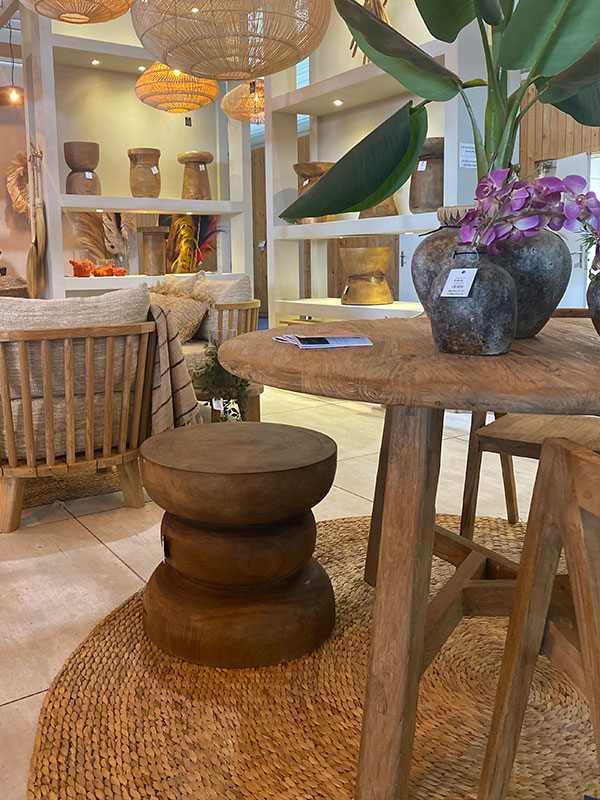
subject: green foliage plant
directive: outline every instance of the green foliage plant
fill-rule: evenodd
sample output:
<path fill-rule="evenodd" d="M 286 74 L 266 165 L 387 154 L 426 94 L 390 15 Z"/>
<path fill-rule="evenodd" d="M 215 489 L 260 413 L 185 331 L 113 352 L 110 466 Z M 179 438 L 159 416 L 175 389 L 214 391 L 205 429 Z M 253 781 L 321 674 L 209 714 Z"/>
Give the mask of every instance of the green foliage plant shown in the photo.
<path fill-rule="evenodd" d="M 564 111 L 583 125 L 600 126 L 600 0 L 499 0 L 414 0 L 430 33 L 439 40 L 452 43 L 464 27 L 475 21 L 479 29 L 487 76 L 466 82 L 355 0 L 333 0 L 363 54 L 423 101 L 409 102 L 349 151 L 332 169 L 281 214 L 288 223 L 311 217 L 370 209 L 390 196 L 408 180 L 416 165 L 428 128 L 427 105 L 432 102 L 446 102 L 460 95 L 472 125 L 479 179 L 494 169 L 510 168 L 521 118 L 537 102 L 548 103 Z M 488 87 L 484 130 L 480 128 L 468 94 L 476 87 Z M 513 69 L 526 75 L 516 91 L 508 94 L 508 73 Z M 531 85 L 537 89 L 532 100 L 523 102 Z"/>

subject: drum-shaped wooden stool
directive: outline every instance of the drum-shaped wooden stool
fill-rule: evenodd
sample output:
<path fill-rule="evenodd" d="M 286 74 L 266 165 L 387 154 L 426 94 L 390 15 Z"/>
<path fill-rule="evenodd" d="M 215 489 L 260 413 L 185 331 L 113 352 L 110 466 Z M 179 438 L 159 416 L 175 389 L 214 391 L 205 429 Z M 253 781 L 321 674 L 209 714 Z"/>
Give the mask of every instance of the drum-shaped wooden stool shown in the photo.
<path fill-rule="evenodd" d="M 264 666 L 291 660 L 314 650 L 330 635 L 335 619 L 334 595 L 328 575 L 312 556 L 316 538 L 316 524 L 311 509 L 328 493 L 335 475 L 337 447 L 331 438 L 311 430 L 284 425 L 251 422 L 208 425 L 176 429 L 148 439 L 141 447 L 141 464 L 144 483 L 152 499 L 166 511 L 161 525 L 165 560 L 152 574 L 144 594 L 144 626 L 151 641 L 170 654 L 201 665 L 237 668 Z"/>

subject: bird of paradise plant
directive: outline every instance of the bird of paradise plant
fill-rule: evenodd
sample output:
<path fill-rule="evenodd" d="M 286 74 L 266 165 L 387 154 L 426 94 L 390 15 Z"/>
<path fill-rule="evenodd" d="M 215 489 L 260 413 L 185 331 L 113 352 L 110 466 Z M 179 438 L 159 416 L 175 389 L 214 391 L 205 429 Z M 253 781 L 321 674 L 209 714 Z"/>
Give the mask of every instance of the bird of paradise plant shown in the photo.
<path fill-rule="evenodd" d="M 487 76 L 466 82 L 355 0 L 333 0 L 363 54 L 423 101 L 407 103 L 338 161 L 330 171 L 281 214 L 282 218 L 292 223 L 304 218 L 368 209 L 388 198 L 407 181 L 414 169 L 428 130 L 427 105 L 432 102 L 446 102 L 460 95 L 472 124 L 479 179 L 496 169 L 511 168 L 518 128 L 523 116 L 536 101 L 554 105 L 584 125 L 600 126 L 600 0 L 497 0 L 414 0 L 432 36 L 452 43 L 463 28 L 475 20 L 480 32 Z M 488 87 L 484 131 L 480 129 L 469 95 L 475 87 Z M 528 72 L 516 91 L 508 93 L 508 73 L 512 70 Z M 537 87 L 533 99 L 524 105 L 525 95 L 531 85 Z"/>

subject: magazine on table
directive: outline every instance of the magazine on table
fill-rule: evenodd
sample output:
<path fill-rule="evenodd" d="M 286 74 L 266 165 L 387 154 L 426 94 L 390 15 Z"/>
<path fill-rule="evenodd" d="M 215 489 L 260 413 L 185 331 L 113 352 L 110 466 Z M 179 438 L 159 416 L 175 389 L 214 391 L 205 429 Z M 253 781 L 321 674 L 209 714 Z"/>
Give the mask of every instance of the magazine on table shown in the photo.
<path fill-rule="evenodd" d="M 372 341 L 366 337 L 354 335 L 350 333 L 344 333 L 335 335 L 324 335 L 316 336 L 288 334 L 273 337 L 274 341 L 290 344 L 294 345 L 301 349 L 323 349 L 372 346 Z"/>

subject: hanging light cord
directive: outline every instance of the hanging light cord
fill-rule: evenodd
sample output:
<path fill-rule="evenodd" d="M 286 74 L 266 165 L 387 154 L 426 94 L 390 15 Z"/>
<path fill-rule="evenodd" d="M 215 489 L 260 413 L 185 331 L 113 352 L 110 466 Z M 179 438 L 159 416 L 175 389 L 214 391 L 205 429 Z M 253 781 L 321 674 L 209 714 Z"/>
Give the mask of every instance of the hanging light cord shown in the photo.
<path fill-rule="evenodd" d="M 13 31 L 12 26 L 12 21 L 9 19 L 7 24 L 9 29 L 9 45 L 11 60 L 11 86 L 14 87 L 15 85 L 14 80 L 15 62 L 13 46 L 12 35 Z"/>

